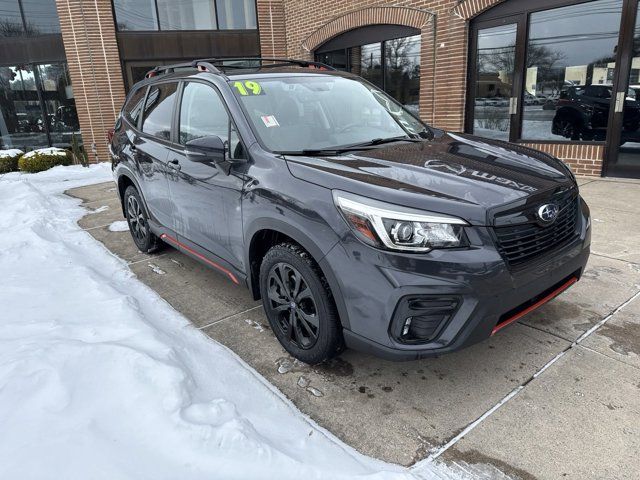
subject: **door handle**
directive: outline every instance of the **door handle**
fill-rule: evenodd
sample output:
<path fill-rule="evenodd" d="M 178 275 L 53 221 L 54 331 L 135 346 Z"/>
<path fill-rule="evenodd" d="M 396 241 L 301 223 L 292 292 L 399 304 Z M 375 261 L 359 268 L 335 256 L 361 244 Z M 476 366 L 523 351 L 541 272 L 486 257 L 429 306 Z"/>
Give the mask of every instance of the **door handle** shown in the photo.
<path fill-rule="evenodd" d="M 518 97 L 512 97 L 510 98 L 509 111 L 509 115 L 513 115 L 517 114 L 518 108 Z"/>
<path fill-rule="evenodd" d="M 170 168 L 179 171 L 181 170 L 181 166 L 178 160 L 176 159 L 172 159 L 174 160 L 169 161 L 168 166 Z"/>
<path fill-rule="evenodd" d="M 625 101 L 627 92 L 621 91 L 617 92 L 615 106 L 615 113 L 622 113 L 624 110 Z"/>

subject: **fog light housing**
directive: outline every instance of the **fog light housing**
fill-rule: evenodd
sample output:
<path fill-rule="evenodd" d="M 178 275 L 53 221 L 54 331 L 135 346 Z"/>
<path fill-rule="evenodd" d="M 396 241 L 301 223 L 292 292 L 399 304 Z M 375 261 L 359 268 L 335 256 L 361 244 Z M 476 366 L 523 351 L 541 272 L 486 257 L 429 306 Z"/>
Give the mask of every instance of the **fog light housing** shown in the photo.
<path fill-rule="evenodd" d="M 390 331 L 391 335 L 398 341 L 405 344 L 424 344 L 436 339 L 449 321 L 455 314 L 461 302 L 459 298 L 455 296 L 414 295 L 401 298 L 399 302 L 392 321 Z"/>

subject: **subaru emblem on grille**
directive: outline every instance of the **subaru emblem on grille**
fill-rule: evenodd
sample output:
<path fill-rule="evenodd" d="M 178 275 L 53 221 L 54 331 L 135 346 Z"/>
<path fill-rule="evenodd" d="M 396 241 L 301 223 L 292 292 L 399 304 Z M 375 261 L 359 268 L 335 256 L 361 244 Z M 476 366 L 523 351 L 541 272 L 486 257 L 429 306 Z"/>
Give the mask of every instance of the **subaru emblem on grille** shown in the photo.
<path fill-rule="evenodd" d="M 547 204 L 540 206 L 537 212 L 537 215 L 541 222 L 545 224 L 550 224 L 554 222 L 558 216 L 559 212 L 559 208 L 557 204 Z"/>

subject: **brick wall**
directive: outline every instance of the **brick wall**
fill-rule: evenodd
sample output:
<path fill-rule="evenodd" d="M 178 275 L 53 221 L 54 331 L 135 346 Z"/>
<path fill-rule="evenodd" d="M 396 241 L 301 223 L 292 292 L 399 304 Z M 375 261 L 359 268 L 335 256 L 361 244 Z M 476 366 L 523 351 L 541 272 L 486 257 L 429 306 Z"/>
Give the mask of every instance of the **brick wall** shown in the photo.
<path fill-rule="evenodd" d="M 257 9 L 258 25 L 260 33 L 261 56 L 265 57 L 287 57 L 286 33 L 285 22 L 284 0 L 257 0 Z"/>
<path fill-rule="evenodd" d="M 109 161 L 106 137 L 107 130 L 112 128 L 125 96 L 124 85 L 115 31 L 111 0 L 56 0 L 63 38 L 83 140 L 91 161 Z"/>
<path fill-rule="evenodd" d="M 399 0 L 395 1 L 375 0 L 325 0 L 321 2 L 309 0 L 258 0 L 260 37 L 263 57 L 273 51 L 282 52 L 290 57 L 309 58 L 313 57 L 313 50 L 334 36 L 359 26 L 384 23 L 412 26 L 420 29 L 422 33 L 421 51 L 420 116 L 437 127 L 455 131 L 463 131 L 467 84 L 467 68 L 468 34 L 469 19 L 504 0 Z M 526 144 L 565 159 L 577 173 L 585 175 L 600 175 L 604 148 L 600 146 L 585 145 Z M 270 23 L 268 18 L 274 18 L 277 23 Z"/>

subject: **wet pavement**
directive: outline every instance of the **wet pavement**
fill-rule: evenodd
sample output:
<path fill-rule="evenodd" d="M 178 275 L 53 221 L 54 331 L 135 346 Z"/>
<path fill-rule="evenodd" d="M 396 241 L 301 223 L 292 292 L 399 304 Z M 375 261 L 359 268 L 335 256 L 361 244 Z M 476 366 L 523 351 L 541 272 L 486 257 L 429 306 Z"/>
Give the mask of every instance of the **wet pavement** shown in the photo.
<path fill-rule="evenodd" d="M 553 479 L 558 478 L 640 478 L 640 299 L 640 182 L 623 180 L 581 179 L 581 190 L 593 213 L 593 253 L 582 281 L 551 302 L 489 340 L 465 350 L 439 358 L 403 363 L 392 363 L 349 350 L 326 366 L 312 367 L 292 360 L 278 344 L 259 303 L 252 300 L 247 289 L 234 286 L 224 277 L 170 247 L 153 256 L 138 252 L 128 232 L 109 231 L 108 226 L 123 219 L 113 182 L 75 189 L 67 193 L 82 199 L 89 212 L 78 224 L 129 265 L 131 270 L 204 333 L 231 349 L 294 402 L 301 411 L 364 454 L 402 465 L 415 465 L 416 474 L 431 460 L 443 461 L 453 468 L 485 478 Z"/>

